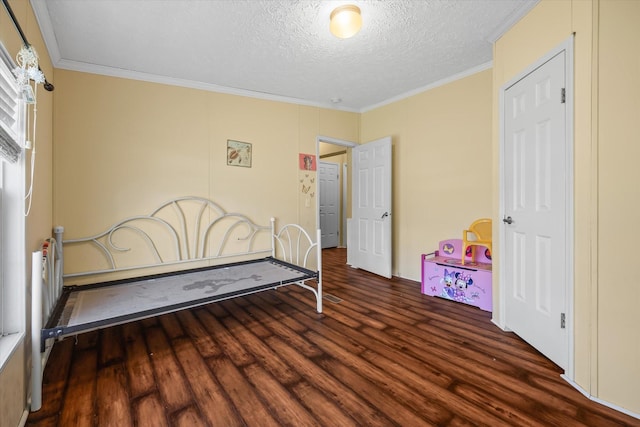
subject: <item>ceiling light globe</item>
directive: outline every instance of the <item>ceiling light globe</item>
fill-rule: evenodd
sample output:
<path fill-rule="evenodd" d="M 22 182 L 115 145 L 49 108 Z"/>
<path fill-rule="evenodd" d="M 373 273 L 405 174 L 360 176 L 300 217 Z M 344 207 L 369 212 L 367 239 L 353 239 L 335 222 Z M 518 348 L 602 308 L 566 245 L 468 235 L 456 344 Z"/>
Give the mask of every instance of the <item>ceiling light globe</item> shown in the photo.
<path fill-rule="evenodd" d="M 333 10 L 330 16 L 330 30 L 333 35 L 339 38 L 349 38 L 355 35 L 362 28 L 362 18 L 360 9 L 354 5 L 344 5 Z"/>

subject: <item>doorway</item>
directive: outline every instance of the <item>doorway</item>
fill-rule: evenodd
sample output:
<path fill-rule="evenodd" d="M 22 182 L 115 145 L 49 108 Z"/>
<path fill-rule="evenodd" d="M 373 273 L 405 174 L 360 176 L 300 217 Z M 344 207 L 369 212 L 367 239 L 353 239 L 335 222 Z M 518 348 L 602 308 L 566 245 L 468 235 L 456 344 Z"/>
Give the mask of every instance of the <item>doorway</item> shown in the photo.
<path fill-rule="evenodd" d="M 569 40 L 542 58 L 501 90 L 501 211 L 503 215 L 500 231 L 501 254 L 500 282 L 501 286 L 500 299 L 501 306 L 499 323 L 504 329 L 512 330 L 572 376 L 572 304 L 573 286 L 572 281 L 573 201 L 572 74 L 572 40 Z"/>
<path fill-rule="evenodd" d="M 348 197 L 350 190 L 348 174 L 349 164 L 351 157 L 351 149 L 357 146 L 357 143 L 319 135 L 316 139 L 316 147 L 318 162 L 318 192 L 317 220 L 316 222 L 322 233 L 322 248 L 337 247 L 347 247 L 347 217 L 350 216 L 350 207 L 348 201 Z M 324 163 L 333 163 L 338 165 L 338 176 L 339 174 L 337 193 L 338 229 L 336 246 L 332 241 L 328 243 L 325 242 L 325 233 L 331 234 L 332 230 L 327 230 L 323 223 L 324 205 L 324 194 L 322 180 L 320 166 Z"/>
<path fill-rule="evenodd" d="M 352 182 L 346 185 L 351 188 L 351 196 L 345 198 L 351 202 L 351 206 L 344 206 L 350 219 L 342 229 L 341 238 L 342 244 L 347 246 L 347 263 L 356 268 L 361 268 L 383 277 L 392 278 L 392 215 L 391 211 L 392 195 L 392 175 L 391 166 L 392 146 L 391 137 L 386 137 L 359 145 L 351 142 L 325 137 L 317 137 L 317 152 L 320 159 L 324 157 L 321 150 L 321 144 L 332 144 L 347 148 L 345 153 L 349 162 L 353 160 Z M 321 187 L 318 187 L 318 199 L 322 200 Z M 319 208 L 317 214 L 317 224 L 321 224 Z"/>

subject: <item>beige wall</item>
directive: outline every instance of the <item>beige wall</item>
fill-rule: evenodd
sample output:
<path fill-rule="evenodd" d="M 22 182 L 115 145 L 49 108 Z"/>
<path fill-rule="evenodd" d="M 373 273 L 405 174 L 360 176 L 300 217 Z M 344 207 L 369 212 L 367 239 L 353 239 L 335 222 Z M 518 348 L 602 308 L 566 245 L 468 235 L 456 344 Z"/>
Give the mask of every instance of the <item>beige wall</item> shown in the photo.
<path fill-rule="evenodd" d="M 55 131 L 54 218 L 56 224 L 64 225 L 67 237 L 87 236 L 102 230 L 124 217 L 144 213 L 172 198 L 187 195 L 205 197 L 215 201 L 228 211 L 244 213 L 259 224 L 267 224 L 273 215 L 280 224 L 296 222 L 313 232 L 316 220 L 316 188 L 303 195 L 300 182 L 310 172 L 298 170 L 298 153 L 316 153 L 316 137 L 321 134 L 343 139 L 357 140 L 359 120 L 356 114 L 137 81 L 62 70 L 57 70 L 56 82 L 58 94 L 55 101 L 56 121 Z M 251 168 L 227 166 L 226 161 L 226 144 L 228 139 L 252 143 L 253 158 Z M 308 206 L 305 200 L 314 194 Z"/>
<path fill-rule="evenodd" d="M 494 124 L 493 139 L 494 165 L 499 161 L 498 100 L 499 88 L 546 53 L 575 33 L 574 56 L 574 213 L 574 324 L 575 382 L 593 396 L 636 413 L 640 413 L 640 338 L 636 328 L 640 320 L 640 289 L 634 279 L 626 280 L 624 276 L 634 264 L 633 224 L 640 215 L 640 206 L 634 184 L 640 181 L 640 173 L 634 165 L 640 151 L 633 137 L 640 114 L 638 101 L 640 97 L 639 62 L 637 43 L 639 39 L 640 2 L 629 0 L 586 1 L 578 0 L 544 0 L 497 42 L 494 49 Z M 497 190 L 494 196 L 494 219 L 500 215 Z M 494 170 L 493 187 L 499 188 L 497 166 Z M 500 248 L 494 244 L 495 259 L 500 260 Z M 499 289 L 499 283 L 494 283 L 494 290 Z"/>
<path fill-rule="evenodd" d="M 598 187 L 598 251 L 597 286 L 598 292 L 597 315 L 597 365 L 598 396 L 640 414 L 640 322 L 640 286 L 633 273 L 637 263 L 639 230 L 634 226 L 640 216 L 640 200 L 638 188 L 640 181 L 638 131 L 640 116 L 640 2 L 632 0 L 603 0 L 599 2 L 598 53 L 598 125 L 597 129 Z"/>
<path fill-rule="evenodd" d="M 27 370 L 25 368 L 25 352 L 28 347 L 24 345 L 20 345 L 12 356 L 7 362 L 0 374 L 0 427 L 13 427 L 18 425 L 23 414 L 26 409 L 26 405 L 25 394 L 29 388 L 27 380 L 25 378 Z"/>
<path fill-rule="evenodd" d="M 39 85 L 37 93 L 37 121 L 36 138 L 37 156 L 35 169 L 33 202 L 30 214 L 26 219 L 26 272 L 27 288 L 30 289 L 31 252 L 38 249 L 44 238 L 50 236 L 51 231 L 52 215 L 52 108 L 54 93 L 47 92 Z M 26 338 L 8 361 L 0 373 L 0 427 L 17 425 L 26 407 L 26 395 L 29 391 L 30 365 L 30 352 L 25 350 L 30 348 L 30 338 L 28 334 Z M 54 72 L 34 15 L 27 0 L 12 0 L 10 5 L 27 39 L 35 48 L 39 55 L 39 64 L 48 80 L 55 84 Z M 14 56 L 22 46 L 22 42 L 3 6 L 0 10 L 0 39 L 10 54 Z M 26 294 L 27 302 L 25 323 L 26 331 L 30 331 L 30 312 L 29 299 L 30 291 Z M 27 177 L 29 173 L 30 153 L 27 153 L 25 160 L 27 165 Z M 31 107 L 30 112 L 30 129 L 32 129 L 33 111 Z"/>
<path fill-rule="evenodd" d="M 492 71 L 486 70 L 383 107 L 362 114 L 362 142 L 370 141 L 386 136 L 392 136 L 393 174 L 393 274 L 420 281 L 420 255 L 436 250 L 439 240 L 462 237 L 462 230 L 478 218 L 492 216 L 492 166 L 491 133 Z"/>

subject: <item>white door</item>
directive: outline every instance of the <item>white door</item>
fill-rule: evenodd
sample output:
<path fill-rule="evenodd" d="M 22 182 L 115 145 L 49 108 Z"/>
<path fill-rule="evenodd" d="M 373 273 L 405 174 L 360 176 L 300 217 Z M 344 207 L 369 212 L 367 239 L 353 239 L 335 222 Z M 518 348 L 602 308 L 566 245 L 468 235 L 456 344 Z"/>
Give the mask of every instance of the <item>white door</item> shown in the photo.
<path fill-rule="evenodd" d="M 568 200 L 567 143 L 567 121 L 564 89 L 566 85 L 565 68 L 566 52 L 562 51 L 504 91 L 504 149 L 503 156 L 504 180 L 503 259 L 505 264 L 501 281 L 505 294 L 505 326 L 517 334 L 562 368 L 566 369 L 568 362 L 568 336 L 564 318 L 567 311 L 567 255 Z"/>
<path fill-rule="evenodd" d="M 352 211 L 351 232 L 355 233 L 354 240 L 356 248 L 348 247 L 348 251 L 353 251 L 352 258 L 354 267 L 360 268 L 388 278 L 391 278 L 392 260 L 392 225 L 391 206 L 392 200 L 391 137 L 386 137 L 378 140 L 354 147 L 352 153 L 353 166 L 352 183 Z"/>
<path fill-rule="evenodd" d="M 322 248 L 326 248 L 337 247 L 339 243 L 339 223 L 340 219 L 339 212 L 339 166 L 337 163 L 325 162 L 318 162 L 319 180 L 319 214 Z"/>

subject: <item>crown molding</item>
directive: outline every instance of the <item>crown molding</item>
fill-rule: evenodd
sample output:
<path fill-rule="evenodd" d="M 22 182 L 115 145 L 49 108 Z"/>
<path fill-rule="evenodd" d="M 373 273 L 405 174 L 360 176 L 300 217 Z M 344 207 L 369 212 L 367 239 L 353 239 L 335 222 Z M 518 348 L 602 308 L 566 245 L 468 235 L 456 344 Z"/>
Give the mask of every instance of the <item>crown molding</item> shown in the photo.
<path fill-rule="evenodd" d="M 516 9 L 491 33 L 487 36 L 486 40 L 493 44 L 524 16 L 528 13 L 538 4 L 540 0 L 527 0 L 521 2 L 520 6 Z"/>
<path fill-rule="evenodd" d="M 360 110 L 360 113 L 367 112 L 390 104 L 433 89 L 445 85 L 491 68 L 493 65 L 493 61 L 490 61 L 483 64 L 453 75 L 417 89 L 410 91 L 376 104 L 364 108 Z"/>

